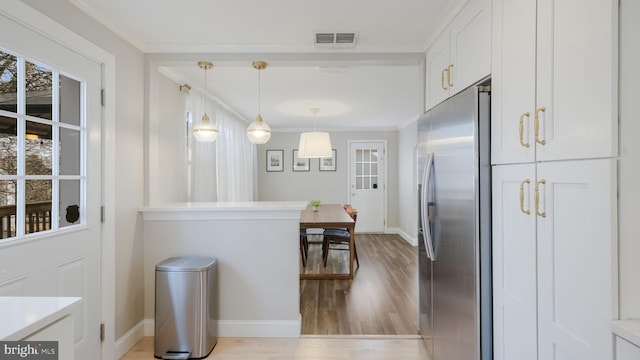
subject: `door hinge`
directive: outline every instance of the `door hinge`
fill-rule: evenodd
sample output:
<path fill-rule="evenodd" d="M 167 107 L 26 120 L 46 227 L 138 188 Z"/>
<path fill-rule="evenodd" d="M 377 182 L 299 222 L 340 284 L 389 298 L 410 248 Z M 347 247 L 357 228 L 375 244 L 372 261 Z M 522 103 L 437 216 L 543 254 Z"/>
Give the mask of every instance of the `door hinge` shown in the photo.
<path fill-rule="evenodd" d="M 102 323 L 100 325 L 100 341 L 103 342 L 105 338 L 105 325 L 106 324 Z"/>
<path fill-rule="evenodd" d="M 100 211 L 100 219 L 101 223 L 104 223 L 105 221 L 105 207 L 103 206 L 101 206 Z"/>
<path fill-rule="evenodd" d="M 104 106 L 105 106 L 106 100 L 106 94 L 105 89 L 101 89 L 101 105 Z"/>

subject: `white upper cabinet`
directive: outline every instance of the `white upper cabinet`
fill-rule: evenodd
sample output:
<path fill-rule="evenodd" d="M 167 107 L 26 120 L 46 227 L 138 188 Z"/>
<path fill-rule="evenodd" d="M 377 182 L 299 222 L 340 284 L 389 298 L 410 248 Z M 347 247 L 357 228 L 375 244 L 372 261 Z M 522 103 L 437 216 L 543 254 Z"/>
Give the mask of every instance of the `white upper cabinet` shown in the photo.
<path fill-rule="evenodd" d="M 431 45 L 426 54 L 426 66 L 425 70 L 426 74 L 426 111 L 449 97 L 449 90 L 451 79 L 449 70 L 451 65 L 450 60 L 450 50 L 449 31 L 447 30 Z"/>
<path fill-rule="evenodd" d="M 470 0 L 435 42 L 428 49 L 426 55 L 426 89 L 425 110 L 428 110 L 439 103 L 489 75 L 491 71 L 491 0 Z"/>
<path fill-rule="evenodd" d="M 494 91 L 492 102 L 492 164 L 500 164 L 537 161 L 610 157 L 617 155 L 617 0 L 592 1 L 572 0 L 493 0 L 493 14 L 492 87 Z"/>

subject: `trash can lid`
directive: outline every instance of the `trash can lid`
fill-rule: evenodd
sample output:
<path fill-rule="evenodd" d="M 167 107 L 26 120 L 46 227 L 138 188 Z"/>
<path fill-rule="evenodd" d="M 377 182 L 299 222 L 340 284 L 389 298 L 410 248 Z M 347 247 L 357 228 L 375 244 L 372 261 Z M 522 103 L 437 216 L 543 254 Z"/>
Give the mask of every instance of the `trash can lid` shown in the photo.
<path fill-rule="evenodd" d="M 182 256 L 180 257 L 172 257 L 165 260 L 161 262 L 156 265 L 156 271 L 204 271 L 215 265 L 217 263 L 217 259 L 212 257 L 198 256 Z"/>

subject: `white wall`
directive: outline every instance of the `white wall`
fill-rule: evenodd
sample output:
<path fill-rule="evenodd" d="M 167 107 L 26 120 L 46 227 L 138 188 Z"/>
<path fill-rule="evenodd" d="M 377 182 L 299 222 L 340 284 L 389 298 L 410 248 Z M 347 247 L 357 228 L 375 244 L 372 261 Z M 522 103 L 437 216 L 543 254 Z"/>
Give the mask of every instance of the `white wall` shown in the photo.
<path fill-rule="evenodd" d="M 187 210 L 180 208 L 153 210 L 145 210 L 144 232 L 145 244 L 145 318 L 154 320 L 155 278 L 155 265 L 169 257 L 195 255 L 215 257 L 218 261 L 218 288 L 216 289 L 219 306 L 217 315 L 219 335 L 223 337 L 236 337 L 271 336 L 296 337 L 300 335 L 299 269 L 299 224 L 300 212 L 304 207 L 304 203 L 249 207 L 230 210 L 204 207 L 195 211 L 192 205 Z"/>
<path fill-rule="evenodd" d="M 186 131 L 185 106 L 184 101 L 186 94 L 181 92 L 179 84 L 158 72 L 154 66 L 151 70 L 149 91 L 150 101 L 149 118 L 150 123 L 148 136 L 150 149 L 147 153 L 150 165 L 148 166 L 149 172 L 148 180 L 149 184 L 149 205 L 187 201 L 186 175 Z"/>
<path fill-rule="evenodd" d="M 292 172 L 292 150 L 298 148 L 300 132 L 274 132 L 271 138 L 267 144 L 258 146 L 258 169 L 259 201 L 285 200 L 308 201 L 319 198 L 323 203 L 344 203 L 348 201 L 348 140 L 387 140 L 387 169 L 388 173 L 387 184 L 387 228 L 398 228 L 399 204 L 399 190 L 398 180 L 401 175 L 399 171 L 398 152 L 398 133 L 394 131 L 374 131 L 344 132 L 332 131 L 330 134 L 332 146 L 337 151 L 336 172 L 320 172 L 318 159 L 310 159 L 310 172 Z M 266 172 L 266 150 L 280 149 L 284 150 L 284 172 Z"/>
<path fill-rule="evenodd" d="M 637 106 L 640 95 L 638 88 L 640 81 L 640 43 L 637 38 L 640 33 L 640 3 L 636 0 L 620 0 L 620 70 L 619 81 L 620 91 L 619 96 L 620 106 L 619 110 L 620 128 L 619 197 L 619 243 L 620 319 L 640 319 L 640 260 L 640 226 L 638 226 L 638 205 L 640 201 L 640 188 L 637 183 L 640 178 L 640 142 L 637 138 L 640 134 L 640 117 Z"/>
<path fill-rule="evenodd" d="M 417 183 L 416 154 L 415 149 L 417 142 L 417 122 L 414 122 L 399 131 L 398 167 L 399 179 L 398 208 L 398 228 L 409 237 L 414 245 L 417 245 L 417 211 L 418 207 L 417 200 Z"/>
<path fill-rule="evenodd" d="M 137 209 L 143 205 L 143 122 L 144 116 L 143 53 L 65 1 L 35 0 L 24 0 L 25 3 L 116 56 L 116 108 L 115 141 L 117 145 L 115 152 L 115 174 L 117 181 L 115 194 L 104 194 L 115 197 L 115 227 L 116 277 L 115 311 L 116 315 L 115 338 L 119 338 L 144 318 L 144 283 L 142 263 L 143 251 L 141 222 L 138 216 Z"/>

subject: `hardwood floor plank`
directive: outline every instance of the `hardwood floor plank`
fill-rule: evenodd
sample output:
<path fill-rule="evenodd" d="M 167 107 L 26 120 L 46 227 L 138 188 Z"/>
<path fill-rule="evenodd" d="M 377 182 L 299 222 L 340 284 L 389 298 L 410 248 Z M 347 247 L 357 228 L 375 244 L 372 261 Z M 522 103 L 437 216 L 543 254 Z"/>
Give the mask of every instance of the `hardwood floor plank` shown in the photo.
<path fill-rule="evenodd" d="M 221 338 L 212 352 L 206 359 L 227 360 L 317 360 L 321 359 L 330 360 L 375 360 L 379 359 L 396 360 L 429 359 L 424 343 L 419 339 L 346 338 L 302 338 Z M 120 359 L 123 360 L 153 360 L 153 337 L 145 337 Z"/>
<path fill-rule="evenodd" d="M 370 334 L 417 335 L 417 250 L 397 235 L 379 234 L 356 234 L 356 240 L 361 266 L 357 269 L 353 280 L 301 280 L 301 296 L 302 334 Z M 322 259 L 321 248 L 312 243 L 310 247 L 306 272 L 322 268 Z M 340 255 L 349 253 L 345 251 L 331 251 L 327 266 L 333 270 L 338 269 L 348 262 L 348 257 Z M 318 291 L 314 292 L 316 284 Z M 330 315 L 329 309 L 334 310 Z"/>

